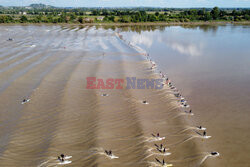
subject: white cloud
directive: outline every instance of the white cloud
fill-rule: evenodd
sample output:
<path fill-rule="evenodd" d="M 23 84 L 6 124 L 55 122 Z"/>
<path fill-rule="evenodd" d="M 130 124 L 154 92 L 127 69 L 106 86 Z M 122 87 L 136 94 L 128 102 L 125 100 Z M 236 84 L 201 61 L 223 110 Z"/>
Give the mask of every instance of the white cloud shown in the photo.
<path fill-rule="evenodd" d="M 153 38 L 150 37 L 145 35 L 138 35 L 136 34 L 132 36 L 132 43 L 138 44 L 142 44 L 148 47 L 151 47 L 153 42 Z"/>
<path fill-rule="evenodd" d="M 195 44 L 197 45 L 190 43 L 192 44 L 183 44 L 175 42 L 171 42 L 171 43 L 166 44 L 172 48 L 172 49 L 177 51 L 182 54 L 193 56 L 198 56 L 202 55 L 202 44 Z"/>

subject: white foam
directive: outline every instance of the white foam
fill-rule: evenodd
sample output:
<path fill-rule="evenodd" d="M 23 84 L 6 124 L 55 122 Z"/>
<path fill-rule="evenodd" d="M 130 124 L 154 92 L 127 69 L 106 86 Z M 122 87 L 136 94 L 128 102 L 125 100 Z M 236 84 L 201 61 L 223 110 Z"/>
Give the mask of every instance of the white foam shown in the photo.
<path fill-rule="evenodd" d="M 191 106 L 189 105 L 184 106 L 183 104 L 179 105 L 183 108 L 189 108 Z"/>
<path fill-rule="evenodd" d="M 109 158 L 112 159 L 118 159 L 119 157 L 114 155 L 110 155 L 112 156 L 108 155 Z"/>
<path fill-rule="evenodd" d="M 185 111 L 186 114 L 192 116 L 195 114 L 193 113 L 192 113 Z"/>
<path fill-rule="evenodd" d="M 168 156 L 172 154 L 170 152 L 166 152 L 159 155 Z"/>
<path fill-rule="evenodd" d="M 201 127 L 201 128 L 198 127 L 195 129 L 199 130 L 203 130 L 203 131 L 207 129 L 205 127 Z"/>
<path fill-rule="evenodd" d="M 64 160 L 65 159 L 67 160 L 73 157 L 71 156 L 65 156 Z"/>
<path fill-rule="evenodd" d="M 146 140 L 147 142 L 151 142 L 160 141 L 165 139 L 165 137 L 151 137 Z"/>
<path fill-rule="evenodd" d="M 66 160 L 67 161 L 59 162 L 58 165 L 63 165 L 72 163 L 72 161 Z"/>

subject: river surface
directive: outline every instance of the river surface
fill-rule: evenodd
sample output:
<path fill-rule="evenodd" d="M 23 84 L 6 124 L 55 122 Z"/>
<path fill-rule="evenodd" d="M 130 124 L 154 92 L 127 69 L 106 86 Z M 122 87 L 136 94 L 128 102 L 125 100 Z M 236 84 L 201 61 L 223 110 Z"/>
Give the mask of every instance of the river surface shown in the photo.
<path fill-rule="evenodd" d="M 147 27 L 142 30 L 135 28 L 123 34 L 125 38 L 144 49 L 149 53 L 152 58 L 158 65 L 160 70 L 167 74 L 175 85 L 188 100 L 195 114 L 195 121 L 203 126 L 207 128 L 207 133 L 213 137 L 206 141 L 206 150 L 216 150 L 222 154 L 218 159 L 210 159 L 205 162 L 209 165 L 215 166 L 240 167 L 249 166 L 250 162 L 248 157 L 250 153 L 250 107 L 249 103 L 250 99 L 250 26 L 244 25 L 225 25 L 223 26 L 189 26 L 183 27 L 177 26 L 152 28 Z"/>
<path fill-rule="evenodd" d="M 128 167 L 163 166 L 155 159 L 164 160 L 168 164 L 178 167 L 199 167 L 248 166 L 250 162 L 248 157 L 250 152 L 249 133 L 250 69 L 250 27 L 229 25 L 223 26 L 182 27 L 178 26 L 165 27 L 153 26 L 121 27 L 37 26 L 33 25 L 21 26 L 0 26 L 0 166 L 36 166 L 45 167 L 49 166 L 118 167 Z M 171 89 L 167 84 L 160 89 L 143 87 L 127 88 L 127 77 L 147 80 L 161 79 L 160 71 L 167 75 L 177 90 Z M 191 108 L 183 108 L 180 102 L 180 98 L 175 96 L 177 92 L 181 93 Z M 90 89 L 87 80 L 88 76 L 99 80 L 95 82 L 98 88 Z M 114 88 L 107 89 L 106 79 L 113 79 Z M 195 127 L 201 125 L 206 128 L 207 136 L 202 135 L 203 131 Z M 66 161 L 60 162 L 57 157 L 61 154 L 66 154 Z M 152 65 L 149 58 L 156 62 L 157 68 L 151 69 Z M 211 151 L 218 151 L 220 156 L 211 156 Z M 115 79 L 124 81 L 121 89 Z M 112 150 L 112 156 L 106 155 L 105 150 Z M 159 148 L 161 144 L 165 147 L 166 152 Z M 158 133 L 161 137 L 152 137 Z M 30 99 L 23 103 L 23 99 Z M 193 114 L 187 113 L 191 109 Z"/>

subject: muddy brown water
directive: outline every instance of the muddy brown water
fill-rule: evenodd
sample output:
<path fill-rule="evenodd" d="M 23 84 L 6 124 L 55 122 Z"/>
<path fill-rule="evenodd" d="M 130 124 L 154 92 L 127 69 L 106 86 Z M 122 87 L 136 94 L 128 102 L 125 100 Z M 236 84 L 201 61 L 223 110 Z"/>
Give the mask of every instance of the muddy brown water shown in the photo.
<path fill-rule="evenodd" d="M 208 95 L 206 99 L 189 94 L 190 89 L 181 82 L 182 75 L 178 75 L 179 70 L 174 73 L 174 69 L 164 68 L 164 61 L 155 57 L 154 58 L 164 72 L 168 70 L 171 78 L 178 87 L 183 88 L 183 92 L 196 112 L 194 116 L 184 113 L 185 109 L 181 108 L 177 98 L 173 94 L 173 90 L 166 86 L 162 89 L 126 89 L 126 83 L 123 89 L 87 89 L 87 77 L 94 77 L 105 80 L 109 78 L 126 80 L 126 77 L 135 77 L 143 79 L 159 79 L 159 71 L 150 69 L 151 65 L 143 53 L 122 40 L 117 36 L 116 32 L 120 32 L 126 40 L 132 42 L 150 52 L 148 48 L 141 46 L 136 40 L 140 39 L 131 35 L 147 34 L 149 30 L 142 29 L 142 33 L 132 31 L 128 32 L 128 29 L 118 28 L 84 27 L 40 26 L 29 25 L 31 26 L 0 26 L 0 140 L 0 166 L 62 166 L 56 157 L 63 153 L 72 157 L 65 162 L 72 161 L 64 166 L 102 167 L 131 166 L 137 167 L 143 166 L 162 166 L 154 160 L 157 158 L 175 166 L 214 166 L 220 164 L 228 158 L 224 152 L 222 143 L 226 144 L 227 140 L 221 141 L 227 134 L 223 131 L 218 131 L 218 119 L 224 120 L 224 126 L 228 126 L 230 119 L 222 115 L 213 119 L 213 112 L 208 115 L 202 115 L 204 112 L 198 103 L 204 99 L 210 112 L 209 107 L 217 105 L 218 100 L 212 100 L 213 96 L 220 98 L 219 94 Z M 212 139 L 204 139 L 194 131 L 199 124 L 207 127 Z M 159 153 L 154 144 L 162 145 L 168 149 L 166 154 Z M 209 157 L 210 151 L 218 151 L 224 153 L 219 157 Z M 116 158 L 113 159 L 105 155 L 104 150 L 111 150 Z M 163 33 L 165 29 L 161 27 L 158 32 L 156 27 L 151 39 L 156 35 Z M 159 132 L 163 140 L 151 136 Z M 21 104 L 24 98 L 31 100 L 25 104 Z M 219 108 L 225 108 L 221 112 L 230 108 L 220 104 Z M 236 128 L 241 129 L 245 122 L 244 120 Z M 210 91 L 208 87 L 208 91 L 200 90 L 203 95 Z M 144 99 L 149 104 L 141 104 Z M 14 41 L 6 41 L 11 37 Z M 250 141 L 245 137 L 245 142 Z M 236 141 L 241 145 L 241 140 Z M 141 41 L 147 41 L 146 37 Z M 162 54 L 167 51 L 161 50 Z M 246 99 L 250 97 L 245 94 Z M 109 94 L 103 97 L 102 94 Z M 195 86 L 198 90 L 200 86 Z M 250 134 L 245 131 L 245 135 Z M 232 139 L 228 139 L 229 144 Z M 249 147 L 245 147 L 246 152 Z"/>
<path fill-rule="evenodd" d="M 220 26 L 192 26 L 150 27 L 132 27 L 127 29 L 122 34 L 124 38 L 147 51 L 158 65 L 160 70 L 167 74 L 174 84 L 182 93 L 186 98 L 194 111 L 195 117 L 195 122 L 202 125 L 207 128 L 207 133 L 213 137 L 205 142 L 205 150 L 215 150 L 220 152 L 220 157 L 213 159 L 207 159 L 203 165 L 225 167 L 242 167 L 249 166 L 250 162 L 248 157 L 250 153 L 250 133 L 249 129 L 250 115 L 249 103 L 250 97 L 250 50 L 249 46 L 250 40 L 250 26 L 246 25 L 227 25 Z"/>

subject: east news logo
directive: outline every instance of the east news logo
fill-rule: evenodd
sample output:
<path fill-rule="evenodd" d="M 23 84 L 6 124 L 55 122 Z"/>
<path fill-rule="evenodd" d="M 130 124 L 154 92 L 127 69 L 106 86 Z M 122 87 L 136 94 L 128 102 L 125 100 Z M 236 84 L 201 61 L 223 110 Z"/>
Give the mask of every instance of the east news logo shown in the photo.
<path fill-rule="evenodd" d="M 87 77 L 87 89 L 128 89 L 162 89 L 163 87 L 163 79 L 138 79 L 135 77 L 126 77 L 126 79 L 113 79 L 115 78 L 102 79 L 94 77 Z"/>

